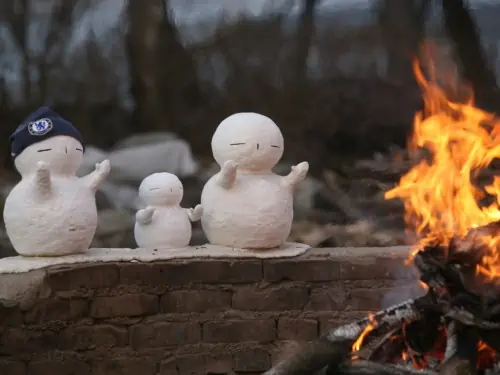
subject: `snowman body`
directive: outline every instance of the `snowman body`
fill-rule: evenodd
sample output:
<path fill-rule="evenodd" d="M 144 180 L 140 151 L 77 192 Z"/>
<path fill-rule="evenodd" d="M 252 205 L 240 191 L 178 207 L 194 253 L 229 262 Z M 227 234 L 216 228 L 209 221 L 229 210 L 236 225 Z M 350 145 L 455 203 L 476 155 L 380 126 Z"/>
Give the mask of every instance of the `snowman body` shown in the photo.
<path fill-rule="evenodd" d="M 188 246 L 192 235 L 192 225 L 187 214 L 185 209 L 179 206 L 151 206 L 154 210 L 150 223 L 144 225 L 136 221 L 134 229 L 134 234 L 137 245 L 142 248 L 162 248 L 166 249 L 181 248 Z"/>
<path fill-rule="evenodd" d="M 90 245 L 96 230 L 98 218 L 94 192 L 78 178 L 74 176 L 51 176 L 51 195 L 41 200 L 35 192 L 33 177 L 28 175 L 21 180 L 12 190 L 6 200 L 3 215 L 7 234 L 13 246 L 18 253 L 24 256 L 58 256 L 79 253 L 86 251 Z"/>
<path fill-rule="evenodd" d="M 22 179 L 11 191 L 5 201 L 3 215 L 7 235 L 16 252 L 23 256 L 59 256 L 82 253 L 88 249 L 95 234 L 98 218 L 95 197 L 95 193 L 99 185 L 109 174 L 110 165 L 108 160 L 96 164 L 96 170 L 81 178 L 75 175 L 82 163 L 84 148 L 80 135 L 73 125 L 46 107 L 42 107 L 30 115 L 18 128 L 11 137 L 11 148 L 15 166 Z"/>
<path fill-rule="evenodd" d="M 293 190 L 282 183 L 282 177 L 270 172 L 263 172 L 259 173 L 238 173 L 231 189 L 225 189 L 217 185 L 218 173 L 205 184 L 200 201 L 204 211 L 201 221 L 203 230 L 211 244 L 248 249 L 270 248 L 277 247 L 285 242 L 290 233 L 293 219 Z"/>
<path fill-rule="evenodd" d="M 294 168 L 288 176 L 279 176 L 272 172 L 283 154 L 284 142 L 280 129 L 270 118 L 256 113 L 243 112 L 229 116 L 219 124 L 213 136 L 211 145 L 214 158 L 221 168 L 220 172 L 215 175 L 206 183 L 202 192 L 201 203 L 203 207 L 202 226 L 207 238 L 211 244 L 248 249 L 269 249 L 281 246 L 290 234 L 293 218 L 293 187 L 304 178 L 308 167 L 307 163 L 302 163 Z"/>

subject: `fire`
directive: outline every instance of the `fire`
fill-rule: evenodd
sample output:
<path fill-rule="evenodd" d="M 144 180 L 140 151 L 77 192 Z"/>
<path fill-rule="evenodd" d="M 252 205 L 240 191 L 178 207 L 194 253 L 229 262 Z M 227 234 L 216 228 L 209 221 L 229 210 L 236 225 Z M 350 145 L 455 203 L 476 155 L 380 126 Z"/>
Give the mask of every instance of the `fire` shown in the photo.
<path fill-rule="evenodd" d="M 369 323 L 358 338 L 354 343 L 352 346 L 352 351 L 354 352 L 359 351 L 361 347 L 366 336 L 372 331 L 373 331 L 377 324 L 376 320 L 374 319 L 374 315 L 370 313 L 368 316 L 370 322 Z"/>
<path fill-rule="evenodd" d="M 435 70 L 432 62 L 429 69 L 431 76 L 427 81 L 425 77 L 419 61 L 414 61 L 414 70 L 416 78 L 424 93 L 424 110 L 417 113 L 414 119 L 414 129 L 410 140 L 409 149 L 414 153 L 426 150 L 431 156 L 422 160 L 400 179 L 399 185 L 384 194 L 386 199 L 401 198 L 404 203 L 407 224 L 416 230 L 420 240 L 415 252 L 427 245 L 436 244 L 447 246 L 453 237 L 464 237 L 471 230 L 500 220 L 500 176 L 495 178 L 491 184 L 481 189 L 474 184 L 473 180 L 479 172 L 500 156 L 500 120 L 493 115 L 475 107 L 472 97 L 462 102 L 449 100 L 444 90 L 432 75 Z M 489 250 L 477 270 L 490 276 L 500 275 L 499 237 L 483 235 L 480 240 Z M 488 205 L 480 203 L 481 199 L 489 196 L 494 201 Z"/>
<path fill-rule="evenodd" d="M 494 350 L 482 341 L 479 341 L 477 347 L 478 354 L 477 363 L 477 367 L 480 368 L 490 368 L 493 364 L 494 363 L 496 358 L 496 354 Z"/>

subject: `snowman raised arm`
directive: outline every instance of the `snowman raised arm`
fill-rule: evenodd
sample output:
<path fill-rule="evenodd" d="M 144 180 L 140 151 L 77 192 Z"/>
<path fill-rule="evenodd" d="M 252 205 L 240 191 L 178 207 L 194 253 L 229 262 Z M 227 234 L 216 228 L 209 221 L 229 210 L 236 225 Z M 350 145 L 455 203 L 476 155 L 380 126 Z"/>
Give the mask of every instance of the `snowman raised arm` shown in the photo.
<path fill-rule="evenodd" d="M 95 200 L 95 193 L 99 185 L 110 173 L 110 164 L 107 160 L 97 164 L 95 171 L 79 179 L 75 174 L 81 165 L 85 148 L 81 135 L 71 123 L 47 107 L 41 107 L 26 118 L 11 136 L 11 156 L 15 166 L 21 177 L 21 181 L 12 189 L 5 202 L 3 215 L 7 234 L 15 250 L 20 254 L 26 256 L 58 256 L 83 252 L 87 250 L 94 236 L 97 225 L 97 210 Z"/>
<path fill-rule="evenodd" d="M 139 187 L 139 197 L 146 206 L 145 208 L 139 210 L 136 214 L 136 221 L 134 229 L 134 234 L 137 245 L 142 248 L 156 248 L 171 249 L 182 248 L 188 246 L 191 239 L 192 231 L 192 227 L 191 223 L 200 220 L 203 212 L 202 206 L 198 205 L 194 208 L 185 209 L 180 206 L 181 201 L 183 197 L 183 186 L 178 177 L 173 174 L 164 172 L 165 173 L 155 173 L 145 178 L 141 183 Z"/>
<path fill-rule="evenodd" d="M 204 211 L 202 217 L 202 227 L 210 243 L 230 247 L 263 249 L 278 247 L 285 242 L 290 233 L 293 216 L 293 188 L 306 177 L 309 167 L 308 162 L 303 162 L 293 167 L 291 172 L 285 176 L 276 175 L 272 170 L 283 156 L 284 140 L 279 127 L 268 117 L 255 113 L 237 113 L 227 118 L 220 123 L 212 138 L 212 150 L 215 159 L 222 169 L 206 183 L 203 190 L 201 201 Z"/>

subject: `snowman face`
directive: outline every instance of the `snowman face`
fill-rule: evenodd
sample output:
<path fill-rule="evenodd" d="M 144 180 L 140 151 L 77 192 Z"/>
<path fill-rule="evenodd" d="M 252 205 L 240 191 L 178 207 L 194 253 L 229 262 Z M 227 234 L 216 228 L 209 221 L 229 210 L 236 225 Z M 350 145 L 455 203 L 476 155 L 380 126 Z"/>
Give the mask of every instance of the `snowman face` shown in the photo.
<path fill-rule="evenodd" d="M 280 130 L 276 124 L 268 117 L 255 113 L 237 113 L 227 118 L 221 122 L 214 134 L 212 140 L 212 149 L 214 158 L 221 167 L 226 161 L 231 160 L 239 164 L 239 168 L 244 170 L 259 171 L 269 171 L 276 165 L 283 155 L 284 147 L 284 141 Z"/>
<path fill-rule="evenodd" d="M 17 169 L 22 176 L 28 175 L 36 172 L 38 162 L 45 162 L 50 172 L 56 174 L 74 176 L 82 163 L 83 157 L 83 147 L 81 143 L 72 137 L 66 136 L 55 136 L 31 145 L 26 148 L 16 157 L 14 162 Z"/>
<path fill-rule="evenodd" d="M 183 196 L 183 186 L 180 180 L 174 174 L 166 173 L 155 173 L 145 178 L 140 185 L 139 190 L 139 196 L 146 205 L 179 205 Z"/>

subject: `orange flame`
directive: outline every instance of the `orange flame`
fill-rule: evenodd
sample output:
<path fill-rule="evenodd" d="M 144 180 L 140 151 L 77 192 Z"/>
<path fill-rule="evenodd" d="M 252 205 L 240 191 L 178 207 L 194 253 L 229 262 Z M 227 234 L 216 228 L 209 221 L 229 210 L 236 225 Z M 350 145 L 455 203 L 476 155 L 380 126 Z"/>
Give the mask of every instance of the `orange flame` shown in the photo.
<path fill-rule="evenodd" d="M 411 152 L 427 150 L 431 157 L 421 161 L 402 177 L 398 185 L 384 194 L 386 199 L 400 198 L 404 201 L 406 222 L 419 234 L 419 243 L 413 255 L 426 245 L 435 244 L 448 245 L 452 237 L 464 237 L 470 229 L 480 227 L 500 220 L 500 176 L 482 190 L 474 185 L 473 178 L 496 158 L 500 157 L 500 120 L 493 115 L 475 107 L 471 98 L 461 103 L 449 100 L 443 88 L 436 81 L 436 77 L 426 80 L 419 61 L 414 61 L 415 76 L 424 93 L 424 111 L 417 113 L 414 120 L 414 129 L 409 146 Z M 490 251 L 483 258 L 479 271 L 490 276 L 500 275 L 499 238 L 483 235 L 480 240 Z M 495 199 L 489 206 L 478 203 L 488 195 Z M 436 72 L 431 60 L 429 71 L 432 76 Z"/>
<path fill-rule="evenodd" d="M 477 359 L 477 367 L 478 369 L 482 369 L 491 368 L 495 362 L 496 360 L 496 352 L 490 347 L 485 343 L 483 341 L 479 341 L 477 347 L 478 354 Z"/>
<path fill-rule="evenodd" d="M 370 313 L 369 315 L 368 313 L 368 317 L 370 321 L 358 338 L 354 343 L 352 346 L 352 350 L 353 352 L 358 351 L 360 350 L 364 340 L 367 335 L 372 331 L 373 331 L 377 324 L 376 320 L 374 319 L 374 315 Z"/>

